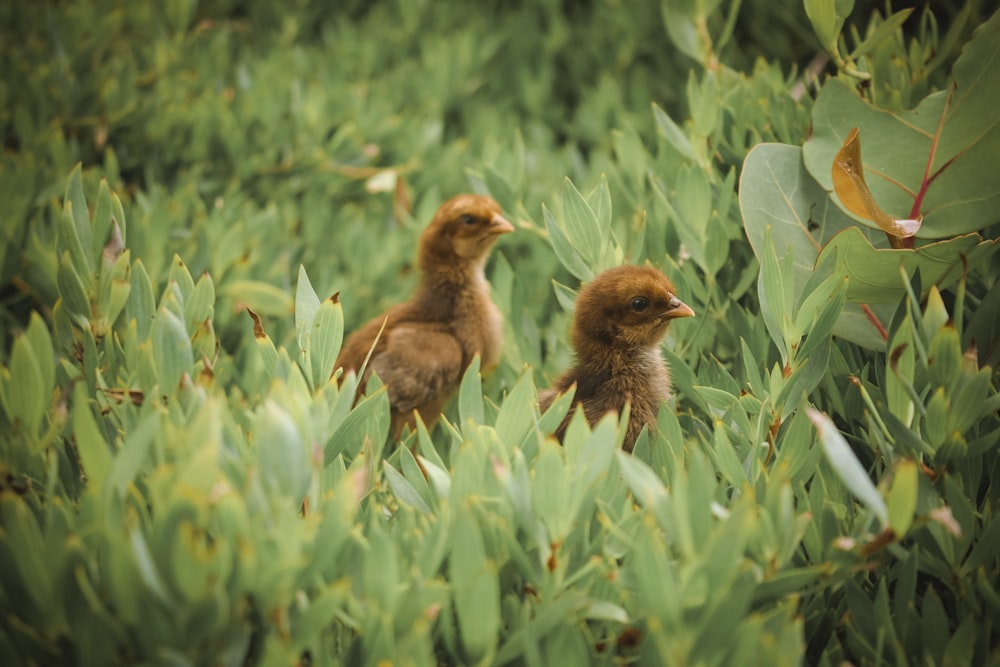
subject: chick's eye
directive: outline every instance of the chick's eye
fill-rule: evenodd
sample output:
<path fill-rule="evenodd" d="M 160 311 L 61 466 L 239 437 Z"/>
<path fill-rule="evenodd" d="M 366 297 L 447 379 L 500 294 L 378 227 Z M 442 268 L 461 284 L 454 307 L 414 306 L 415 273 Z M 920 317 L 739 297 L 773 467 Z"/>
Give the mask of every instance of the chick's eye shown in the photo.
<path fill-rule="evenodd" d="M 649 305 L 649 300 L 645 297 L 636 297 L 632 299 L 631 304 L 632 309 L 637 312 L 641 312 L 647 309 Z"/>
<path fill-rule="evenodd" d="M 476 224 L 478 221 L 476 217 L 472 215 L 468 214 L 462 214 L 459 219 L 464 225 L 470 226 Z"/>

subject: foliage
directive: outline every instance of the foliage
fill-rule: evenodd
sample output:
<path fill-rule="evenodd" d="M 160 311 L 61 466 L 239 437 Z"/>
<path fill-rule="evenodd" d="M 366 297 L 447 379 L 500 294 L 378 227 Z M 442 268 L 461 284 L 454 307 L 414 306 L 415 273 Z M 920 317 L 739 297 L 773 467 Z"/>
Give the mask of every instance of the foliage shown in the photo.
<path fill-rule="evenodd" d="M 845 0 L 807 0 L 793 11 L 762 0 L 649 3 L 495 3 L 472 12 L 453 3 L 350 3 L 332 13 L 324 3 L 171 2 L 132 7 L 92 0 L 78 3 L 8 3 L 0 12 L 22 43 L 0 46 L 3 226 L 0 391 L 0 649 L 8 664 L 818 664 L 989 664 L 1000 656 L 1000 563 L 998 311 L 995 67 L 1000 17 L 977 4 L 886 13 Z M 345 332 L 411 290 L 416 237 L 442 198 L 465 188 L 494 195 L 519 230 L 499 243 L 488 271 L 505 324 L 504 357 L 489 377 L 473 362 L 439 425 L 388 443 L 388 394 L 376 385 L 355 405 L 355 386 L 333 368 Z M 665 344 L 677 395 L 629 457 L 615 415 L 591 428 L 577 415 L 561 447 L 549 437 L 571 408 L 563 399 L 540 415 L 535 393 L 571 362 L 567 334 L 578 283 L 625 261 L 663 268 L 698 315 L 673 324 Z M 895 236 L 884 221 L 920 220 L 910 236 Z M 813 48 L 829 54 L 831 69 L 816 69 Z"/>

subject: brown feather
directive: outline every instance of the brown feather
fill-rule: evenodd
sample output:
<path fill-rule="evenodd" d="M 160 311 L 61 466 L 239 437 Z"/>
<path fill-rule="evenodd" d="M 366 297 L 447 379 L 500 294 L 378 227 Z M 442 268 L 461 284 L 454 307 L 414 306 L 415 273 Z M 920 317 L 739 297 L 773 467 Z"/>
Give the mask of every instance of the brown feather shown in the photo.
<path fill-rule="evenodd" d="M 430 426 L 457 388 L 464 370 L 478 353 L 484 370 L 495 366 L 499 358 L 502 335 L 501 315 L 491 300 L 483 269 L 489 253 L 499 235 L 513 231 L 513 226 L 503 218 L 499 205 L 489 197 L 477 195 L 460 195 L 444 202 L 422 234 L 417 258 L 422 280 L 409 300 L 368 321 L 345 341 L 335 366 L 357 374 L 371 349 L 371 357 L 358 386 L 360 396 L 373 369 L 387 386 L 392 414 L 392 435 L 397 439 L 404 425 L 415 426 L 414 411 Z"/>
<path fill-rule="evenodd" d="M 671 396 L 670 374 L 658 347 L 671 321 L 679 317 L 693 316 L 694 312 L 676 297 L 676 288 L 662 273 L 648 266 L 639 267 L 626 265 L 603 272 L 581 290 L 576 303 L 572 336 L 576 364 L 557 379 L 551 388 L 539 393 L 540 409 L 545 412 L 557 396 L 576 384 L 574 406 L 581 405 L 588 422 L 592 427 L 608 412 L 622 413 L 626 403 L 630 403 L 630 415 L 623 448 L 630 453 L 643 427 L 654 430 L 660 405 Z M 557 430 L 555 435 L 562 441 L 571 416 L 571 412 Z"/>

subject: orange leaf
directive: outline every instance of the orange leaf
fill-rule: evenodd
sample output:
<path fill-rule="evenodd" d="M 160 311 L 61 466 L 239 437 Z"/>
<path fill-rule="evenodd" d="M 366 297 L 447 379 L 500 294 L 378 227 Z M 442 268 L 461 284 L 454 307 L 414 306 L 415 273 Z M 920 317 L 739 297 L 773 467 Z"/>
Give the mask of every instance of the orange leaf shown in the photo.
<path fill-rule="evenodd" d="M 898 240 L 914 236 L 921 224 L 921 220 L 897 219 L 884 212 L 878 205 L 865 181 L 861 153 L 861 147 L 858 128 L 854 127 L 835 156 L 832 169 L 834 191 L 846 209 L 855 215 L 875 223 L 880 228 L 889 235 L 893 246 L 897 247 Z"/>

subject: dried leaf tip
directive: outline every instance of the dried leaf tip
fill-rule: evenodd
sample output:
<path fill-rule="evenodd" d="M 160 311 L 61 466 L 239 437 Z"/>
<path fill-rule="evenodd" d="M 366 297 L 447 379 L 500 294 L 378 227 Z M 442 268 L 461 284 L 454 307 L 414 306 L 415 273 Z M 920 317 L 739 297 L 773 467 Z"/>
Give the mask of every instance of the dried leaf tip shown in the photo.
<path fill-rule="evenodd" d="M 252 319 L 253 321 L 253 332 L 256 339 L 265 339 L 268 337 L 263 328 L 260 316 L 247 306 L 246 310 Z"/>

